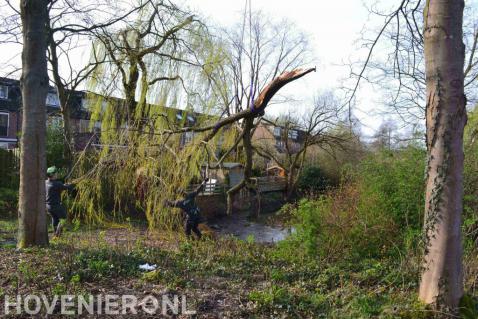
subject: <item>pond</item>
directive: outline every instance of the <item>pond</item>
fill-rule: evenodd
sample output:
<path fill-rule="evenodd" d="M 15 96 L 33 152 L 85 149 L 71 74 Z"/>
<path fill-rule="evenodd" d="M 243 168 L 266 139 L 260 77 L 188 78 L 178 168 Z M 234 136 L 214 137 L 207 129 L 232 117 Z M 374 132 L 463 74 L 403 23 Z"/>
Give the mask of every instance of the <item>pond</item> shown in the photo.
<path fill-rule="evenodd" d="M 258 220 L 250 220 L 247 213 L 236 213 L 229 216 L 225 216 L 217 218 L 207 223 L 221 236 L 233 236 L 245 240 L 253 236 L 255 242 L 260 243 L 275 243 L 284 239 L 293 232 L 293 229 L 286 227 L 265 224 L 265 217 Z"/>

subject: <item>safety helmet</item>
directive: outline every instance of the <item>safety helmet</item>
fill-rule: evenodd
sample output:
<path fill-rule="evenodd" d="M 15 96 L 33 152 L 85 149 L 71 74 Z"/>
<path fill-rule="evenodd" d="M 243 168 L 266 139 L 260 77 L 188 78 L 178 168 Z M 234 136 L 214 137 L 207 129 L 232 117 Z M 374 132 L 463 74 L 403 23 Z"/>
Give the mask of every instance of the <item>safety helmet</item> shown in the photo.
<path fill-rule="evenodd" d="M 56 173 L 57 171 L 57 170 L 56 166 L 52 166 L 52 167 L 47 168 L 47 175 L 52 175 Z"/>

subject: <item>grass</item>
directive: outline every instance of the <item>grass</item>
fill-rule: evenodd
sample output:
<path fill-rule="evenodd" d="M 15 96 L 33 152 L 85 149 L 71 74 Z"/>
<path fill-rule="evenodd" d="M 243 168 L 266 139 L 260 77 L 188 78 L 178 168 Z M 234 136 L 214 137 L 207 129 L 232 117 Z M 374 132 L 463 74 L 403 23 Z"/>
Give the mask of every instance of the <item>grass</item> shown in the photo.
<path fill-rule="evenodd" d="M 433 318 L 433 314 L 417 301 L 418 269 L 418 258 L 407 258 L 365 259 L 355 261 L 331 262 L 293 254 L 280 246 L 262 245 L 249 241 L 230 239 L 207 240 L 187 242 L 171 233 L 151 234 L 130 224 L 109 229 L 88 229 L 76 226 L 60 239 L 52 241 L 50 247 L 41 249 L 37 248 L 17 251 L 9 247 L 0 247 L 0 296 L 33 293 L 86 295 L 91 294 L 133 294 L 139 297 L 150 294 L 176 293 L 187 296 L 192 303 L 190 307 L 197 310 L 200 318 L 221 317 L 250 318 Z M 158 265 L 155 271 L 145 272 L 139 270 L 139 265 L 147 263 Z"/>
<path fill-rule="evenodd" d="M 17 222 L 15 219 L 9 218 L 5 218 L 7 219 L 0 219 L 0 247 L 15 247 L 15 243 L 14 241 L 16 236 L 17 228 Z"/>

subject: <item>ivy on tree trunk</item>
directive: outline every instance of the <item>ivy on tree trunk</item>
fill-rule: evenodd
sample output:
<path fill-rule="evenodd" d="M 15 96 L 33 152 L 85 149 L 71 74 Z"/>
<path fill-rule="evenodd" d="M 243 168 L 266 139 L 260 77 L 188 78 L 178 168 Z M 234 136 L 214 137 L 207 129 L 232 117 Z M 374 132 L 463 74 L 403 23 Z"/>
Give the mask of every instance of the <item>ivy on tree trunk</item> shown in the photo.
<path fill-rule="evenodd" d="M 464 93 L 464 66 L 465 48 L 463 42 L 463 18 L 464 0 L 435 0 L 427 1 L 424 12 L 424 35 L 426 70 L 426 116 L 428 161 L 426 171 L 425 240 L 425 257 L 419 295 L 421 300 L 443 310 L 456 310 L 463 293 L 463 285 L 461 219 L 463 207 L 463 133 L 467 118 L 466 113 L 466 99 Z"/>

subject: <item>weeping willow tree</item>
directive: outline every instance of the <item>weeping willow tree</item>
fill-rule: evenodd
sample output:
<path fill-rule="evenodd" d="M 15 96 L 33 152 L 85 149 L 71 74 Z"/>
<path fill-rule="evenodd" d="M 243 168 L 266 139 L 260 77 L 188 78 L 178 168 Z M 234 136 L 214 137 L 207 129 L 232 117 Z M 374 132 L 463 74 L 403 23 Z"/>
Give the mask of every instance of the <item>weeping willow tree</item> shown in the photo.
<path fill-rule="evenodd" d="M 128 22 L 120 30 L 103 30 L 95 44 L 95 57 L 102 52 L 112 62 L 103 64 L 97 68 L 90 81 L 90 90 L 96 92 L 89 97 L 92 130 L 101 122 L 99 147 L 92 151 L 82 153 L 73 173 L 78 177 L 78 191 L 74 205 L 76 216 L 92 223 L 100 223 L 110 218 L 120 218 L 125 211 L 138 210 L 144 211 L 150 227 L 175 227 L 179 222 L 181 217 L 165 206 L 165 201 L 177 198 L 185 188 L 201 179 L 202 167 L 218 168 L 242 142 L 246 157 L 245 179 L 240 185 L 245 186 L 251 177 L 252 157 L 251 135 L 257 119 L 263 115 L 265 108 L 277 91 L 286 84 L 314 70 L 310 69 L 298 69 L 280 74 L 278 68 L 270 82 L 249 98 L 249 103 L 235 113 L 226 112 L 235 96 L 231 78 L 239 76 L 233 72 L 231 53 L 225 40 L 209 34 L 207 28 L 191 14 L 165 2 L 152 3 L 148 6 L 144 6 L 136 20 Z M 228 194 L 238 191 L 234 187 Z"/>
<path fill-rule="evenodd" d="M 124 22 L 120 29 L 103 29 L 97 33 L 93 56 L 103 55 L 111 62 L 100 65 L 90 79 L 90 91 L 97 92 L 87 97 L 91 113 L 91 129 L 99 128 L 100 147 L 82 154 L 73 172 L 79 178 L 74 209 L 77 216 L 91 223 L 99 223 L 111 217 L 118 218 L 126 211 L 137 210 L 144 211 L 150 226 L 174 226 L 179 218 L 163 207 L 165 199 L 175 198 L 181 190 L 201 178 L 201 164 L 212 160 L 219 151 L 219 146 L 228 147 L 237 132 L 225 127 L 207 143 L 202 142 L 208 130 L 198 129 L 203 126 L 211 126 L 220 118 L 214 115 L 219 95 L 211 87 L 211 78 L 224 59 L 225 51 L 221 49 L 221 44 L 214 41 L 202 23 L 189 13 L 168 2 L 149 2 L 144 5 L 135 20 Z M 199 114 L 213 114 L 208 116 Z"/>

